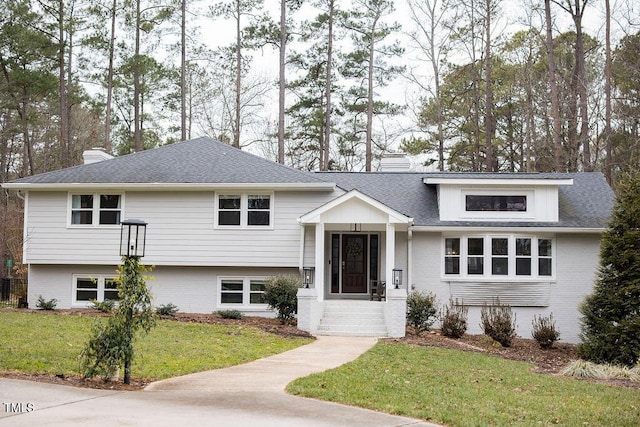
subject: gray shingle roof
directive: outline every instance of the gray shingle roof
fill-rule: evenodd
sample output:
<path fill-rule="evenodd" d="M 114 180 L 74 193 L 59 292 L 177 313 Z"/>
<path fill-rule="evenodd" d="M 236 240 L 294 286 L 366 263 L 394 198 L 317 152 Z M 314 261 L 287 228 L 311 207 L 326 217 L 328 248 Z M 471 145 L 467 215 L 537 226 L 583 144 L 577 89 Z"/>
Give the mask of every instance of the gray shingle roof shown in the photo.
<path fill-rule="evenodd" d="M 312 174 L 281 165 L 212 139 L 203 137 L 90 164 L 78 166 L 15 180 L 10 184 L 87 184 L 162 183 L 169 184 L 182 183 L 206 184 L 213 183 L 275 183 L 279 184 L 304 183 L 323 183 L 320 179 Z"/>
<path fill-rule="evenodd" d="M 446 173 L 384 172 L 362 173 L 336 172 L 320 172 L 316 174 L 346 190 L 356 189 L 381 202 L 401 213 L 414 218 L 414 226 L 486 227 L 534 227 L 605 228 L 614 202 L 613 192 L 601 173 L 571 173 L 567 174 L 547 173 L 517 174 L 493 173 Z M 503 222 L 439 221 L 437 185 L 424 185 L 423 179 L 428 177 L 445 178 L 520 179 L 524 178 L 553 180 L 560 179 L 573 179 L 573 185 L 559 185 L 559 221 L 555 223 L 525 222 Z"/>

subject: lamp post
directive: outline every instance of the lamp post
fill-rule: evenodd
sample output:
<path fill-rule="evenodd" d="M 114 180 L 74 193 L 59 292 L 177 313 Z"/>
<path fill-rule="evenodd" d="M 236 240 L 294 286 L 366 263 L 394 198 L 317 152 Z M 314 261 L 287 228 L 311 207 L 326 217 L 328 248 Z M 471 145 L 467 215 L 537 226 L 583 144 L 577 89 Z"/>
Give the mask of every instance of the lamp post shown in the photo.
<path fill-rule="evenodd" d="M 124 359 L 124 384 L 130 384 L 131 368 L 131 362 L 133 354 L 133 348 L 134 328 L 133 321 L 134 309 L 139 301 L 135 301 L 137 293 L 136 287 L 140 286 L 140 269 L 139 258 L 143 257 L 145 253 L 146 237 L 146 229 L 147 223 L 138 219 L 129 219 L 121 222 L 120 254 L 123 258 L 124 275 L 126 283 L 120 283 L 120 292 L 125 293 L 123 302 L 124 307 L 125 322 L 124 331 L 127 338 L 126 348 Z"/>
<path fill-rule="evenodd" d="M 403 270 L 401 269 L 393 269 L 392 272 L 393 277 L 393 281 L 395 289 L 399 289 L 402 284 L 402 278 Z"/>
<path fill-rule="evenodd" d="M 315 268 L 313 267 L 304 267 L 303 270 L 303 276 L 304 284 L 305 288 L 310 288 L 311 285 L 313 285 L 314 277 L 314 272 Z"/>

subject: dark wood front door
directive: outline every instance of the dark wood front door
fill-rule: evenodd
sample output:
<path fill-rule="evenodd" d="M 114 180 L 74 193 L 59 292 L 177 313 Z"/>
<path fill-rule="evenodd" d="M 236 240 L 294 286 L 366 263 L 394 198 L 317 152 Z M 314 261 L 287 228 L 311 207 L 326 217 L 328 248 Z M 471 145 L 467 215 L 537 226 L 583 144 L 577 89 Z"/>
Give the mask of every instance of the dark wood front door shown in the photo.
<path fill-rule="evenodd" d="M 367 280 L 367 262 L 368 258 L 367 247 L 367 236 L 360 234 L 346 234 L 342 236 L 342 293 L 368 293 Z"/>

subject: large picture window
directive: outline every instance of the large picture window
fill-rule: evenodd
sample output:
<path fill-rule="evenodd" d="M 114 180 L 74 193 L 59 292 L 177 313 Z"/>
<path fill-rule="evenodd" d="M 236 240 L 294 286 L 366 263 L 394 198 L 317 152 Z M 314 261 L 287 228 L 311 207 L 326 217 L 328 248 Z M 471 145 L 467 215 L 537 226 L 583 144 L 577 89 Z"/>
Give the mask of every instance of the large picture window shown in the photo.
<path fill-rule="evenodd" d="M 228 277 L 219 279 L 219 302 L 220 306 L 257 307 L 263 308 L 267 306 L 264 297 L 265 286 L 263 278 L 247 277 Z"/>
<path fill-rule="evenodd" d="M 273 196 L 270 194 L 260 194 L 245 193 L 241 194 L 218 194 L 216 197 L 216 221 L 215 225 L 219 227 L 239 227 L 264 228 L 272 226 L 273 208 Z"/>
<path fill-rule="evenodd" d="M 84 306 L 89 305 L 93 300 L 103 302 L 107 300 L 119 300 L 118 294 L 117 283 L 114 277 L 102 275 L 73 275 L 73 303 L 77 306 Z"/>
<path fill-rule="evenodd" d="M 118 194 L 73 194 L 70 199 L 71 201 L 71 210 L 70 225 L 119 225 L 121 221 L 122 207 L 122 195 Z"/>
<path fill-rule="evenodd" d="M 453 276 L 475 278 L 480 278 L 484 277 L 497 279 L 522 278 L 548 278 L 553 276 L 553 239 L 545 238 L 518 236 L 478 236 L 470 236 L 448 237 L 444 238 L 443 259 L 443 270 L 445 276 Z"/>

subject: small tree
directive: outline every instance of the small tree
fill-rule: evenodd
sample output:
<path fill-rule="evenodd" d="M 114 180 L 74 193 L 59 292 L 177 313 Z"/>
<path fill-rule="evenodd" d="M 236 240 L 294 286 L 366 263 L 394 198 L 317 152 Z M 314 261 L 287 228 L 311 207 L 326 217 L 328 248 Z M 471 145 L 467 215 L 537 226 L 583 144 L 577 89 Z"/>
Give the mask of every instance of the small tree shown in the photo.
<path fill-rule="evenodd" d="M 295 317 L 297 310 L 297 290 L 302 287 L 302 282 L 297 276 L 289 275 L 277 275 L 269 278 L 265 283 L 264 299 L 267 304 L 276 311 L 277 317 L 284 324 L 289 320 Z"/>
<path fill-rule="evenodd" d="M 600 256 L 600 266 L 593 293 L 586 298 L 579 310 L 583 313 L 582 323 L 581 344 L 578 348 L 578 353 L 582 358 L 598 363 L 610 363 L 631 366 L 637 363 L 640 357 L 640 174 L 624 176 L 618 184 L 617 197 L 609 225 L 602 238 Z"/>
<path fill-rule="evenodd" d="M 450 300 L 448 305 L 445 305 L 441 311 L 440 317 L 441 327 L 441 331 L 444 336 L 457 339 L 462 337 L 465 333 L 467 329 L 468 307 L 457 301 Z"/>
<path fill-rule="evenodd" d="M 140 274 L 151 270 L 139 263 L 139 259 L 135 257 L 122 257 L 123 263 L 118 268 L 118 290 L 119 300 L 117 309 L 113 315 L 109 317 L 106 323 L 100 322 L 95 324 L 92 329 L 90 338 L 81 355 L 83 369 L 85 377 L 102 376 L 106 379 L 110 379 L 119 367 L 124 366 L 124 384 L 130 384 L 131 364 L 134 353 L 133 342 L 136 332 L 141 331 L 147 333 L 155 324 L 155 313 L 151 303 L 151 295 L 146 285 L 146 277 Z"/>
<path fill-rule="evenodd" d="M 417 335 L 424 331 L 428 331 L 437 318 L 436 298 L 435 294 L 416 291 L 412 291 L 408 296 L 407 301 L 407 324 L 412 327 Z"/>
<path fill-rule="evenodd" d="M 534 316 L 532 323 L 532 337 L 537 341 L 541 348 L 546 349 L 552 348 L 554 343 L 560 339 L 560 333 L 557 329 L 551 313 L 548 317 L 542 316 Z"/>

